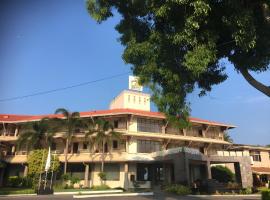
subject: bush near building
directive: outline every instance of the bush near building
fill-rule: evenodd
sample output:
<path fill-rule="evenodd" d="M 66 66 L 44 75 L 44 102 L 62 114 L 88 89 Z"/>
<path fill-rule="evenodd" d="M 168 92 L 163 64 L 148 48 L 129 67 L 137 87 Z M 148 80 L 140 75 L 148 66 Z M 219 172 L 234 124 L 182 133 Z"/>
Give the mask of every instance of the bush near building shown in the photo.
<path fill-rule="evenodd" d="M 16 187 L 25 188 L 32 187 L 32 181 L 31 177 L 27 176 L 27 177 L 9 176 L 11 177 L 8 177 L 7 184 L 8 187 Z"/>
<path fill-rule="evenodd" d="M 48 150 L 44 149 L 39 149 L 33 151 L 29 154 L 27 162 L 28 164 L 28 176 L 32 181 L 32 187 L 34 187 L 35 188 L 38 184 L 39 177 L 40 173 L 44 173 L 45 166 L 48 153 Z M 55 172 L 59 170 L 60 164 L 58 157 L 52 156 L 51 157 L 51 166 L 49 170 L 49 172 L 53 171 Z"/>
<path fill-rule="evenodd" d="M 235 176 L 233 172 L 229 169 L 227 167 L 221 166 L 217 165 L 219 166 L 215 166 L 211 168 L 212 176 L 212 178 L 222 183 L 226 183 L 235 181 Z"/>
<path fill-rule="evenodd" d="M 167 192 L 174 193 L 180 195 L 186 195 L 191 194 L 191 189 L 188 187 L 182 185 L 176 184 L 171 184 L 173 185 L 169 185 L 165 187 L 165 191 Z"/>
<path fill-rule="evenodd" d="M 265 200 L 270 200 L 270 190 L 268 189 L 269 190 L 264 190 L 261 192 L 262 196 L 262 198 L 260 199 Z"/>

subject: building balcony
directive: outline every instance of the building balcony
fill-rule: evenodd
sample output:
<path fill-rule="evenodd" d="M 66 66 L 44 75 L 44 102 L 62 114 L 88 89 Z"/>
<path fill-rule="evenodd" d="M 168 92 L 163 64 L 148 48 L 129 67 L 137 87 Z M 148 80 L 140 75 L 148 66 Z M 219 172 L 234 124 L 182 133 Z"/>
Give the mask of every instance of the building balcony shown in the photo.
<path fill-rule="evenodd" d="M 188 141 L 204 143 L 221 144 L 232 144 L 228 142 L 223 140 L 210 138 L 202 137 L 188 136 L 172 134 L 156 133 L 142 132 L 128 131 L 125 135 L 129 136 L 142 137 L 160 139 L 167 139 L 184 141 Z"/>
<path fill-rule="evenodd" d="M 9 142 L 16 141 L 18 138 L 18 136 L 14 136 L 13 134 L 13 136 L 9 135 L 0 135 L 0 141 L 3 142 Z"/>

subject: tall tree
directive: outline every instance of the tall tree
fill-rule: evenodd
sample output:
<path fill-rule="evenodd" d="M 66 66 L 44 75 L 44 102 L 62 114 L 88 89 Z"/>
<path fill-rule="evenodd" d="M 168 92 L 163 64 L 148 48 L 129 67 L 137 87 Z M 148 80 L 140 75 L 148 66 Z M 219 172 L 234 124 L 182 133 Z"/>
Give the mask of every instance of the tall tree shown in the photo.
<path fill-rule="evenodd" d="M 54 136 L 57 129 L 56 127 L 52 125 L 51 121 L 47 118 L 43 118 L 41 121 L 31 122 L 21 125 L 22 130 L 20 134 L 16 143 L 18 149 L 21 149 L 22 147 L 26 147 L 27 151 L 35 149 L 46 148 L 48 148 L 51 144 Z"/>
<path fill-rule="evenodd" d="M 135 0 L 122 1 L 106 0 L 87 0 L 87 8 L 91 16 L 99 23 L 106 20 L 117 12 L 122 16 L 115 29 L 121 34 L 120 41 L 125 48 L 122 56 L 125 62 L 131 64 L 133 73 L 139 77 L 142 84 L 149 86 L 153 92 L 152 98 L 159 110 L 170 116 L 187 116 L 189 112 L 189 105 L 186 98 L 197 86 L 200 90 L 199 96 L 204 95 L 211 90 L 213 85 L 219 84 L 227 79 L 224 63 L 222 59 L 226 58 L 234 67 L 238 73 L 242 74 L 249 84 L 264 94 L 270 97 L 270 87 L 256 80 L 250 72 L 263 73 L 269 69 L 270 53 L 270 19 L 269 0 L 212 0 L 171 0 L 165 1 L 151 0 L 147 1 Z"/>
<path fill-rule="evenodd" d="M 65 134 L 64 133 L 65 145 L 64 154 L 65 154 L 64 173 L 65 175 L 67 172 L 67 168 L 68 158 L 67 160 L 68 151 L 71 141 L 76 129 L 80 124 L 80 113 L 78 112 L 70 112 L 66 109 L 62 108 L 60 108 L 55 111 L 55 114 L 62 114 L 64 118 L 63 119 L 59 121 L 62 128 Z"/>

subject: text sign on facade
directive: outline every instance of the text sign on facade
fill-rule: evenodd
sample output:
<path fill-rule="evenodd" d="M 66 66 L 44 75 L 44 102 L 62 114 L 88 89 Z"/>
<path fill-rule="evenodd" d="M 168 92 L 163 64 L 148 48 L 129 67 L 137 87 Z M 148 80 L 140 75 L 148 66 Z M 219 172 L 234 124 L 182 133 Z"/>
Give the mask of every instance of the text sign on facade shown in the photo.
<path fill-rule="evenodd" d="M 129 76 L 129 88 L 130 90 L 143 91 L 143 85 L 142 87 L 139 83 L 139 78 L 134 76 Z"/>

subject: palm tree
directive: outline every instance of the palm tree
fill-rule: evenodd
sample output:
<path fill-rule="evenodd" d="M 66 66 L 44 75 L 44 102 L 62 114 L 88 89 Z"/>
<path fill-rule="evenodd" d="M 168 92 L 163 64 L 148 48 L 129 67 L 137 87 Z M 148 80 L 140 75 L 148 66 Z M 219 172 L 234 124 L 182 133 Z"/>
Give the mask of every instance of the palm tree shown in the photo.
<path fill-rule="evenodd" d="M 233 143 L 233 140 L 230 135 L 226 132 L 224 134 L 224 140 L 228 142 Z"/>
<path fill-rule="evenodd" d="M 54 126 L 51 126 L 50 120 L 48 118 L 44 118 L 40 121 L 34 122 L 30 122 L 26 124 L 22 125 L 22 131 L 19 135 L 18 139 L 16 143 L 17 148 L 19 149 L 23 146 L 26 146 L 27 150 L 27 151 L 35 149 L 46 148 L 51 145 L 53 139 L 54 133 L 55 135 L 56 130 Z"/>
<path fill-rule="evenodd" d="M 68 151 L 70 144 L 70 143 L 75 132 L 76 128 L 78 128 L 80 124 L 80 113 L 78 112 L 70 112 L 67 110 L 63 108 L 60 108 L 55 111 L 55 114 L 62 114 L 64 118 L 65 119 L 60 120 L 61 125 L 64 130 L 65 134 L 64 136 L 65 142 L 65 148 L 64 152 L 65 156 L 64 170 L 64 174 L 68 173 L 67 172 L 67 161 L 68 163 L 67 157 Z"/>
<path fill-rule="evenodd" d="M 117 132 L 114 131 L 114 127 L 113 126 L 110 122 L 103 119 L 99 119 L 95 121 L 94 120 L 90 121 L 89 122 L 89 128 L 87 132 L 86 133 L 86 138 L 89 138 L 90 142 L 100 148 L 101 148 L 102 157 L 101 170 L 102 174 L 104 172 L 104 168 L 105 152 L 106 154 L 105 150 L 106 144 L 108 148 L 108 151 L 110 151 L 112 145 L 112 141 L 115 140 L 119 140 L 121 136 L 121 133 Z"/>

